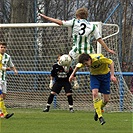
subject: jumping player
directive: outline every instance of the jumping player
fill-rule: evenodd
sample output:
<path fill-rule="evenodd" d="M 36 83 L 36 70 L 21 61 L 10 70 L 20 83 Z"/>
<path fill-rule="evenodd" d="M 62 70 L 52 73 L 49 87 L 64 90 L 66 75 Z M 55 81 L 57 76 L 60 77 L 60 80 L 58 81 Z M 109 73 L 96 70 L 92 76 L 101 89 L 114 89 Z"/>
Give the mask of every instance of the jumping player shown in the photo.
<path fill-rule="evenodd" d="M 116 77 L 114 75 L 114 62 L 110 59 L 105 57 L 101 54 L 84 54 L 86 53 L 79 55 L 79 62 L 76 66 L 73 72 L 69 78 L 70 83 L 74 77 L 75 73 L 82 67 L 86 66 L 90 68 L 90 87 L 92 92 L 93 102 L 95 110 L 94 120 L 97 121 L 99 118 L 99 120 L 102 126 L 105 122 L 103 118 L 101 109 L 107 104 L 109 100 L 110 88 L 110 80 L 111 80 L 115 83 L 117 82 Z M 101 100 L 98 94 L 99 92 L 103 94 L 103 99 L 105 100 Z M 110 65 L 110 69 L 109 67 Z"/>
<path fill-rule="evenodd" d="M 107 46 L 103 40 L 96 25 L 91 23 L 88 21 L 87 20 L 88 14 L 88 10 L 85 8 L 79 8 L 76 12 L 76 18 L 71 19 L 73 20 L 63 21 L 49 17 L 43 14 L 38 14 L 43 17 L 43 18 L 58 24 L 59 25 L 68 26 L 72 28 L 73 44 L 72 50 L 70 50 L 69 55 L 75 60 L 77 60 L 80 54 L 85 53 L 89 54 L 91 53 L 95 53 L 95 52 L 92 45 L 90 43 L 90 39 L 92 35 L 93 35 L 98 42 L 105 48 L 105 50 L 111 53 L 115 54 L 115 52 L 107 47 Z"/>

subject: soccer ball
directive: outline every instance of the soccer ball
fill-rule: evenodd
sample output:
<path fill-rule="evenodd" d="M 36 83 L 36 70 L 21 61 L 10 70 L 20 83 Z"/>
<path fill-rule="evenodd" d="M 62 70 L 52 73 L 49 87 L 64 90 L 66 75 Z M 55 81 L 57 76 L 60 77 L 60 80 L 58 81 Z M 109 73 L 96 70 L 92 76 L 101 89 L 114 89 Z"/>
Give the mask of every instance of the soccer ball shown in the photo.
<path fill-rule="evenodd" d="M 71 57 L 69 55 L 65 54 L 61 56 L 59 60 L 59 64 L 62 66 L 69 66 L 71 63 Z"/>

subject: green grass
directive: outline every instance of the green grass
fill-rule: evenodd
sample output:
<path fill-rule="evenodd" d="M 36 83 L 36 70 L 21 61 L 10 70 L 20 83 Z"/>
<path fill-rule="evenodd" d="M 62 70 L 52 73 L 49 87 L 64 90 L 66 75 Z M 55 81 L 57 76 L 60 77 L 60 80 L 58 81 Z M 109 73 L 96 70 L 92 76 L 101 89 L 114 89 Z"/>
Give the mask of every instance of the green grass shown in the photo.
<path fill-rule="evenodd" d="M 51 110 L 47 113 L 43 113 L 41 109 L 8 109 L 8 112 L 14 112 L 15 114 L 12 118 L 8 119 L 0 119 L 0 133 L 133 133 L 132 125 L 132 121 L 133 117 L 132 118 L 132 113 L 104 113 L 103 115 L 106 122 L 104 125 L 100 125 L 99 121 L 95 122 L 93 119 L 93 114 L 92 112 L 82 111 L 75 111 L 75 113 L 69 113 L 69 111 L 65 111 Z"/>

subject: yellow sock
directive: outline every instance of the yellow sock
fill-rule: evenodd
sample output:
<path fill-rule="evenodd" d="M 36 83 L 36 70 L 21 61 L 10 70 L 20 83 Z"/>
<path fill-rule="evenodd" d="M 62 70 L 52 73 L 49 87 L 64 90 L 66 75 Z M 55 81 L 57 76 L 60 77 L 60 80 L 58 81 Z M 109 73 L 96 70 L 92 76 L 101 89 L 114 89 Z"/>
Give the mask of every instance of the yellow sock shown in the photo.
<path fill-rule="evenodd" d="M 101 109 L 102 101 L 101 99 L 95 99 L 94 102 L 94 107 L 97 113 L 98 117 L 98 118 L 102 117 L 102 113 Z"/>
<path fill-rule="evenodd" d="M 3 98 L 0 98 L 0 108 L 2 111 L 5 117 L 7 114 L 8 114 L 6 110 L 6 108 L 4 104 Z"/>

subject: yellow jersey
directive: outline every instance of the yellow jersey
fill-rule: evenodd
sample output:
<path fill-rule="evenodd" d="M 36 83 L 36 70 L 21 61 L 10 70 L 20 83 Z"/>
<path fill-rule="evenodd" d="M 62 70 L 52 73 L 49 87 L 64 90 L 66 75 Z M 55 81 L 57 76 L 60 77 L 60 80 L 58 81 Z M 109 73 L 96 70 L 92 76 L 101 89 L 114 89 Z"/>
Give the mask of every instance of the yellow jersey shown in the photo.
<path fill-rule="evenodd" d="M 91 75 L 100 75 L 107 74 L 110 70 L 109 65 L 112 64 L 113 61 L 110 59 L 103 56 L 105 55 L 99 54 L 88 54 L 90 55 L 92 59 L 92 63 L 90 67 L 90 71 Z M 79 68 L 83 67 L 83 64 L 79 63 L 75 66 L 77 66 Z"/>
<path fill-rule="evenodd" d="M 2 70 L 2 55 L 0 53 L 0 70 Z"/>

